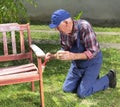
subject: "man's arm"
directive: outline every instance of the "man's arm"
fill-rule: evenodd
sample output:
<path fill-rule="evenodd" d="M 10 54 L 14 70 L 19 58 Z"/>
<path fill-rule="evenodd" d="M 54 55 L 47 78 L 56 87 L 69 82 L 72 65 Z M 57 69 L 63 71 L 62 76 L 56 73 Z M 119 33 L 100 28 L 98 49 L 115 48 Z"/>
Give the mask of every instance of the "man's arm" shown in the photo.
<path fill-rule="evenodd" d="M 84 60 L 88 59 L 87 55 L 84 53 L 74 53 L 67 51 L 61 51 L 57 52 L 57 59 L 62 60 Z"/>

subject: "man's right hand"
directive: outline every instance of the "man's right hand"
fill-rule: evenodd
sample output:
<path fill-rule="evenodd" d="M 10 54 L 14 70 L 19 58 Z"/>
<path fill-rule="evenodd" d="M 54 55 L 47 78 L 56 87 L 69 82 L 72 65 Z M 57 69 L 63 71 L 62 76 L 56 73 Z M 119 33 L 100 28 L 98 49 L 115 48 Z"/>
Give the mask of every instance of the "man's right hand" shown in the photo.
<path fill-rule="evenodd" d="M 56 54 L 51 54 L 49 51 L 47 54 L 46 52 L 45 59 L 48 60 L 53 59 L 57 59 L 57 58 Z"/>

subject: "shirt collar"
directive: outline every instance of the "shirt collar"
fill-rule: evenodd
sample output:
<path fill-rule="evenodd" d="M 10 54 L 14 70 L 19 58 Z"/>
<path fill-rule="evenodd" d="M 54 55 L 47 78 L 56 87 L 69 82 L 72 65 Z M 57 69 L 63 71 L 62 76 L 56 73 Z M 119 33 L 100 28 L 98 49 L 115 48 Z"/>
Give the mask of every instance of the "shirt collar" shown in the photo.
<path fill-rule="evenodd" d="M 69 35 L 72 35 L 78 31 L 78 24 L 77 20 L 73 20 L 73 24 L 72 33 Z"/>

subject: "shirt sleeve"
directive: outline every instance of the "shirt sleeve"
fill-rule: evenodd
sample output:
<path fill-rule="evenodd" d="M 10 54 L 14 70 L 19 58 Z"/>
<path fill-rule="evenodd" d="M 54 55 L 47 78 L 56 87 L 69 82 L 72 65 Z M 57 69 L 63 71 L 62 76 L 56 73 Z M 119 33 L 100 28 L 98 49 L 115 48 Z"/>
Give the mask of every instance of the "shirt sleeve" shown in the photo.
<path fill-rule="evenodd" d="M 100 50 L 98 41 L 96 39 L 96 35 L 91 26 L 88 22 L 86 22 L 82 24 L 81 28 L 81 32 L 82 40 L 85 46 L 86 51 L 84 53 L 87 55 L 88 59 L 91 59 L 96 56 L 96 55 L 99 51 Z"/>

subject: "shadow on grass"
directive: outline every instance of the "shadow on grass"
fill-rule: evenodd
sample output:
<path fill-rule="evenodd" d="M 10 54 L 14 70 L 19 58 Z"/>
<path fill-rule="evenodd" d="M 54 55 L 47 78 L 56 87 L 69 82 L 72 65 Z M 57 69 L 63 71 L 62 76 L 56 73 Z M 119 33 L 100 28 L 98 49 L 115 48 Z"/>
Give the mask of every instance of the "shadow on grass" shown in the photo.
<path fill-rule="evenodd" d="M 120 99 L 120 88 L 118 87 L 114 88 L 116 89 L 107 89 L 107 90 L 96 93 L 89 97 L 91 98 L 91 97 L 93 98 L 89 100 L 91 100 L 91 102 L 95 102 L 91 105 L 89 106 L 92 107 L 119 107 L 120 103 L 119 101 Z"/>
<path fill-rule="evenodd" d="M 115 90 L 109 89 L 105 91 L 102 91 L 95 94 L 84 99 L 79 98 L 75 95 L 77 94 L 67 93 L 63 93 L 61 89 L 57 90 L 54 90 L 54 87 L 53 90 L 48 90 L 44 92 L 45 96 L 45 107 L 119 107 L 120 103 L 119 101 L 120 97 L 119 88 L 113 89 Z M 0 107 L 39 107 L 40 103 L 39 99 L 39 95 L 38 91 L 34 92 L 29 91 L 25 90 L 27 91 L 17 91 L 11 92 L 6 93 L 6 96 L 0 99 Z"/>

